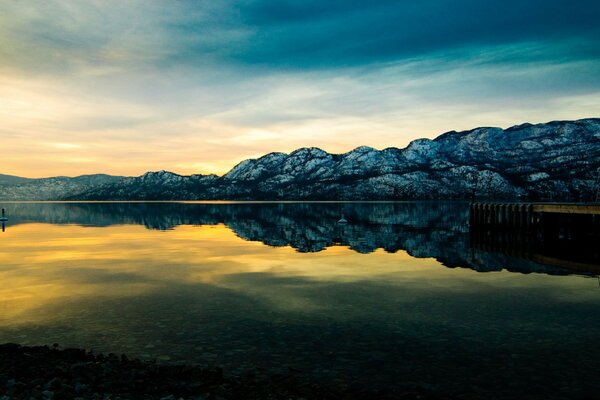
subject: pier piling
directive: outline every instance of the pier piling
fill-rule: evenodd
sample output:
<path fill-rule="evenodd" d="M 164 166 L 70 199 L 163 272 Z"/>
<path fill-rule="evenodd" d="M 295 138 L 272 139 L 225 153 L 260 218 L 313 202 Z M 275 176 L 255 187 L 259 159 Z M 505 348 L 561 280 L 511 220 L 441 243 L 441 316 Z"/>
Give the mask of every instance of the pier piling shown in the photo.
<path fill-rule="evenodd" d="M 528 259 L 543 264 L 588 273 L 600 273 L 600 254 L 597 250 L 597 245 L 600 241 L 600 204 L 533 203 L 487 203 L 477 202 L 470 205 L 470 243 L 473 254 L 478 251 L 500 253 L 513 257 Z"/>
<path fill-rule="evenodd" d="M 600 204 L 532 203 L 487 203 L 475 202 L 470 205 L 470 213 L 469 218 L 470 226 L 474 228 L 499 229 L 506 229 L 524 231 L 528 231 L 540 226 L 551 227 L 562 221 L 569 221 L 569 224 L 597 228 L 600 217 Z"/>

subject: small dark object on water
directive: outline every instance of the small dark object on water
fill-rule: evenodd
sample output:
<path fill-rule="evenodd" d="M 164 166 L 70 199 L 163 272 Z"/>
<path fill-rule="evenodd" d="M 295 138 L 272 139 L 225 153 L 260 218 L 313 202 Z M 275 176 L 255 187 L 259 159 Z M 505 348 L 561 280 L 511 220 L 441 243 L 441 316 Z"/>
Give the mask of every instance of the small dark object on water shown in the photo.
<path fill-rule="evenodd" d="M 341 218 L 336 222 L 339 224 L 346 224 L 349 222 L 345 219 L 344 214 L 344 209 L 342 209 L 341 212 Z"/>

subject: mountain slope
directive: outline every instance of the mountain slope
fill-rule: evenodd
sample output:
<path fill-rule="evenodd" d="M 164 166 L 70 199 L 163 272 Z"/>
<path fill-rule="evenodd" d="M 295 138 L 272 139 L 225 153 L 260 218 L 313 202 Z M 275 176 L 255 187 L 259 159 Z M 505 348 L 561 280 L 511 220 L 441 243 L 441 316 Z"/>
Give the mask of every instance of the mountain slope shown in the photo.
<path fill-rule="evenodd" d="M 16 176 L 1 174 L 0 175 L 0 186 L 3 185 L 16 185 L 24 183 L 25 183 L 32 180 L 28 178 L 24 178 Z"/>
<path fill-rule="evenodd" d="M 374 199 L 438 199 L 469 198 L 475 190 L 477 197 L 513 199 L 522 198 L 554 200 L 592 200 L 594 195 L 600 159 L 600 119 L 585 119 L 576 121 L 559 121 L 536 125 L 524 124 L 504 130 L 500 128 L 478 128 L 470 131 L 445 133 L 433 140 L 419 139 L 412 142 L 404 149 L 390 148 L 379 150 L 364 146 L 343 154 L 331 154 L 317 148 L 301 148 L 289 154 L 271 153 L 260 158 L 243 161 L 222 177 L 196 175 L 185 177 L 166 172 L 152 173 L 92 189 L 72 197 L 76 199 L 113 199 L 117 200 L 140 199 L 335 199 L 367 200 Z"/>
<path fill-rule="evenodd" d="M 124 178 L 120 176 L 113 176 L 102 174 L 95 174 L 91 175 L 84 175 L 76 177 L 57 177 L 33 179 L 4 175 L 0 175 L 0 200 L 54 200 L 76 195 L 96 187 L 117 182 Z"/>
<path fill-rule="evenodd" d="M 379 150 L 364 146 L 343 154 L 331 154 L 317 148 L 302 148 L 290 153 L 270 153 L 262 157 L 243 161 L 221 177 L 214 175 L 181 176 L 167 171 L 149 172 L 139 177 L 127 178 L 101 176 L 82 182 L 82 178 L 49 178 L 45 180 L 30 180 L 11 185 L 0 180 L 1 199 L 134 200 L 182 200 L 225 199 L 248 200 L 367 200 L 390 199 L 466 199 L 475 194 L 478 198 L 574 201 L 589 201 L 594 199 L 600 167 L 600 119 L 591 118 L 574 121 L 558 121 L 542 124 L 523 124 L 506 129 L 486 127 L 460 132 L 447 132 L 433 140 L 419 139 L 412 142 L 404 149 L 390 148 Z"/>
<path fill-rule="evenodd" d="M 96 187 L 94 187 L 87 191 L 73 196 L 67 197 L 67 199 L 88 200 L 192 200 L 206 197 L 198 197 L 202 193 L 208 193 L 218 181 L 217 175 L 199 175 L 183 176 L 167 171 L 158 171 L 156 172 L 148 172 L 141 176 L 125 178 L 117 182 Z"/>

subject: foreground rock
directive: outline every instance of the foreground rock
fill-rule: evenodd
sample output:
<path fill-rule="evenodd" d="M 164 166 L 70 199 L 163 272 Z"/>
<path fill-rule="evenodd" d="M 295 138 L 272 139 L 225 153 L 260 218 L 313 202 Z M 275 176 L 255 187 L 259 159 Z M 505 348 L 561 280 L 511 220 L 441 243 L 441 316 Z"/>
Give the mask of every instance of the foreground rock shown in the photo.
<path fill-rule="evenodd" d="M 220 368 L 206 368 L 190 365 L 163 365 L 115 355 L 96 355 L 81 349 L 59 349 L 46 346 L 28 347 L 11 344 L 0 345 L 0 399 L 161 399 L 165 400 L 186 399 L 345 399 L 440 399 L 447 398 L 417 385 L 407 385 L 403 393 L 386 393 L 371 391 L 367 388 L 330 387 L 314 383 L 292 372 L 285 375 L 248 374 L 242 377 L 227 377 Z"/>

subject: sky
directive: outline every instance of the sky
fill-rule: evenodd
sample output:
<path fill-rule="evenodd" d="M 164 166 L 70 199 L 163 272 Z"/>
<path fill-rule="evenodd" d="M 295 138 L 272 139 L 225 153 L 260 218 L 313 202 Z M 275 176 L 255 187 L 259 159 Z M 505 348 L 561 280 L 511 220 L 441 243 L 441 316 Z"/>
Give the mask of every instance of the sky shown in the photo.
<path fill-rule="evenodd" d="M 0 173 L 30 177 L 100 173 L 132 175 L 163 169 L 182 174 L 205 173 L 223 174 L 240 161 L 275 151 L 290 152 L 297 148 L 315 146 L 334 153 L 344 153 L 364 144 L 375 148 L 404 147 L 414 138 L 433 138 L 446 131 L 592 117 L 600 117 L 600 4 L 597 0 L 419 0 L 334 0 L 142 1 L 0 0 L 0 135 L 2 154 Z"/>

